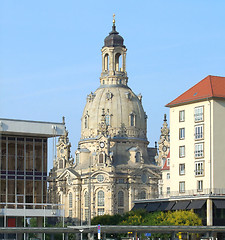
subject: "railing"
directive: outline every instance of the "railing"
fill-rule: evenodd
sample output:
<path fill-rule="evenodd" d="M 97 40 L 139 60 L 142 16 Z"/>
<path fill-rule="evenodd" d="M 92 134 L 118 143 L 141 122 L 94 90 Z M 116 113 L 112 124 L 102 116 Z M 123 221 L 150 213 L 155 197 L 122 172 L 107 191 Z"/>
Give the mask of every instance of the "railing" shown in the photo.
<path fill-rule="evenodd" d="M 183 192 L 176 191 L 172 191 L 168 193 L 167 192 L 159 193 L 158 195 L 150 196 L 149 200 L 150 199 L 165 198 L 185 197 L 198 196 L 205 196 L 203 195 L 212 196 L 224 196 L 225 198 L 225 189 L 218 188 L 214 188 L 212 189 L 206 189 L 199 191 L 201 190 L 196 189 L 190 190 L 186 190 Z M 144 200 L 139 197 L 134 200 Z"/>
<path fill-rule="evenodd" d="M 61 209 L 63 208 L 63 204 L 58 204 L 42 203 L 10 203 L 0 202 L 0 208 L 4 208 L 7 207 L 5 208 L 16 209 L 25 209 L 23 208 L 28 209 L 53 209 L 51 210 L 55 209 L 56 210 Z"/>
<path fill-rule="evenodd" d="M 3 216 L 26 216 L 33 217 L 37 216 L 44 217 L 64 217 L 64 206 L 61 204 L 54 204 L 42 203 L 44 204 L 36 203 L 38 204 L 32 203 L 0 203 L 0 215 Z"/>

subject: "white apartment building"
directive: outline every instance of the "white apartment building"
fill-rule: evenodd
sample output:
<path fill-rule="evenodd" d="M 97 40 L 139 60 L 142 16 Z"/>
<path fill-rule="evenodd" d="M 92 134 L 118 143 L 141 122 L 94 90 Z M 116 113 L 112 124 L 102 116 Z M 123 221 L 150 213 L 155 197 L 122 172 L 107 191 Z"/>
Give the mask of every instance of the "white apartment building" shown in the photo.
<path fill-rule="evenodd" d="M 165 191 L 156 199 L 150 199 L 142 202 L 142 206 L 147 209 L 155 209 L 152 211 L 184 210 L 188 210 L 192 209 L 201 216 L 205 225 L 225 225 L 225 176 L 224 172 L 225 166 L 225 129 L 224 125 L 225 113 L 225 77 L 211 76 L 209 75 L 191 88 L 165 106 L 170 108 L 170 167 L 166 165 L 162 166 L 162 173 L 161 188 Z M 170 187 L 169 195 L 165 190 L 165 187 Z M 135 208 L 137 208 L 141 201 L 136 201 Z M 169 173 L 169 182 L 166 174 Z M 159 143 L 159 153 L 160 151 L 160 141 Z"/>
<path fill-rule="evenodd" d="M 224 124 L 225 114 L 225 77 L 208 76 L 190 89 L 168 104 L 167 107 L 170 107 L 170 122 L 171 140 L 170 144 L 172 164 L 170 167 L 171 181 L 171 193 L 174 195 L 187 195 L 200 193 L 203 194 L 225 194 L 225 174 L 224 176 L 225 160 L 224 146 L 225 132 Z"/>

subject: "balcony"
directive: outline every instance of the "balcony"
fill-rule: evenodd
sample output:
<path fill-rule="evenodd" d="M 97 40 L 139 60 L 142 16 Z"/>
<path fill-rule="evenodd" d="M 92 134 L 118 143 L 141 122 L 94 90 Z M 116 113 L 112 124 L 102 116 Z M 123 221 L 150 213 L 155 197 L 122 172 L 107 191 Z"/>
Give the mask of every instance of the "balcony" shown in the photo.
<path fill-rule="evenodd" d="M 36 217 L 62 217 L 64 216 L 64 212 L 63 205 L 59 204 L 52 204 L 24 203 L 0 203 L 0 216 L 17 216 Z"/>

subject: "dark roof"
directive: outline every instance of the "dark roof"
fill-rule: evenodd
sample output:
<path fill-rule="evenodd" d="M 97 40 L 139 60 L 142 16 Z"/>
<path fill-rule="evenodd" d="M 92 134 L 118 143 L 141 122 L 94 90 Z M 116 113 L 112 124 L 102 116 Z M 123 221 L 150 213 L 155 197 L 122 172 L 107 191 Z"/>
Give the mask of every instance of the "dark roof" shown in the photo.
<path fill-rule="evenodd" d="M 168 211 L 172 209 L 175 204 L 175 201 L 169 201 L 165 202 L 161 202 L 161 204 L 159 208 L 158 207 L 158 211 Z"/>
<path fill-rule="evenodd" d="M 213 200 L 214 205 L 215 203 L 216 208 L 221 209 L 225 209 L 225 201 L 223 200 Z"/>
<path fill-rule="evenodd" d="M 146 210 L 149 212 L 153 212 L 157 210 L 159 208 L 160 204 L 160 202 L 151 202 L 153 203 L 148 203 L 147 207 L 146 205 Z"/>
<path fill-rule="evenodd" d="M 116 31 L 116 27 L 115 24 L 113 24 L 112 29 L 113 30 L 109 33 L 109 37 L 108 35 L 104 40 L 104 47 L 114 47 L 119 46 L 126 47 L 123 45 L 124 39 L 118 34 L 120 33 Z"/>
<path fill-rule="evenodd" d="M 185 210 L 188 206 L 190 203 L 190 201 L 188 200 L 183 200 L 185 201 L 181 201 L 175 202 L 177 203 L 173 206 L 172 210 Z"/>
<path fill-rule="evenodd" d="M 206 202 L 205 198 L 204 200 L 193 200 L 187 208 L 187 210 L 194 209 L 201 209 Z"/>
<path fill-rule="evenodd" d="M 134 208 L 133 206 L 132 210 L 142 209 L 145 209 L 146 205 L 148 204 L 146 203 L 135 203 Z"/>

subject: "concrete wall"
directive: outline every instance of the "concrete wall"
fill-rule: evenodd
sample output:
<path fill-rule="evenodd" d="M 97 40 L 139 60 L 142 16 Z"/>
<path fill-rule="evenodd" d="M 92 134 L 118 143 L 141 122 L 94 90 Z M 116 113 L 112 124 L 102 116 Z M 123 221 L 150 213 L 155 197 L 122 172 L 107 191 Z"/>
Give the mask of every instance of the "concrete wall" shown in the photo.
<path fill-rule="evenodd" d="M 203 189 L 210 189 L 210 140 L 210 105 L 209 101 L 203 101 L 201 102 L 193 103 L 175 107 L 171 107 L 170 112 L 170 124 L 171 139 L 170 143 L 171 151 L 171 157 L 170 155 L 171 163 L 170 169 L 171 175 L 171 192 L 175 191 L 179 192 L 179 182 L 184 181 L 185 183 L 185 194 L 190 193 L 197 190 L 197 180 L 203 180 Z M 194 108 L 200 106 L 204 106 L 204 120 L 201 122 L 195 122 L 194 117 Z M 202 142 L 204 143 L 204 157 L 197 159 L 194 154 L 195 148 L 195 143 Z M 204 172 L 203 176 L 195 176 L 195 162 L 204 160 Z M 195 140 L 195 125 L 204 125 L 204 138 L 200 140 Z M 179 111 L 185 110 L 185 122 L 179 122 Z M 185 128 L 185 139 L 181 140 L 179 138 L 179 128 Z M 181 158 L 179 156 L 179 146 L 185 146 L 185 157 Z M 185 164 L 185 175 L 179 175 L 179 164 Z"/>
<path fill-rule="evenodd" d="M 213 103 L 213 137 L 213 146 L 212 150 L 213 164 L 212 172 L 213 176 L 213 188 L 218 188 L 222 189 L 224 188 L 225 176 L 224 172 L 225 166 L 225 100 L 214 100 Z"/>

